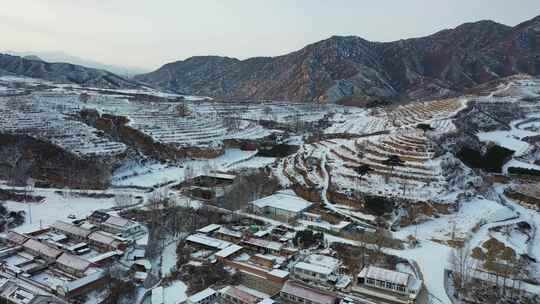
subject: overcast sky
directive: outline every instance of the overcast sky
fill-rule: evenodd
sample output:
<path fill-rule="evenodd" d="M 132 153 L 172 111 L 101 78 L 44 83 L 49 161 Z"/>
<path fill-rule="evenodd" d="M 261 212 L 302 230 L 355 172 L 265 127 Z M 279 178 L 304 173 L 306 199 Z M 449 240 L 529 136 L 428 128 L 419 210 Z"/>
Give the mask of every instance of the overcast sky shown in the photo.
<path fill-rule="evenodd" d="M 23 51 L 65 51 L 69 54 L 110 64 L 139 67 L 154 69 L 165 63 L 197 55 L 222 55 L 241 58 L 256 56 L 275 56 L 299 49 L 308 44 L 336 35 L 357 35 L 369 40 L 386 41 L 427 35 L 442 29 L 454 27 L 464 22 L 489 19 L 509 25 L 514 25 L 540 14 L 540 0 L 377 0 L 373 1 L 355 0 L 138 0 L 2 0 L 0 7 L 0 50 Z"/>

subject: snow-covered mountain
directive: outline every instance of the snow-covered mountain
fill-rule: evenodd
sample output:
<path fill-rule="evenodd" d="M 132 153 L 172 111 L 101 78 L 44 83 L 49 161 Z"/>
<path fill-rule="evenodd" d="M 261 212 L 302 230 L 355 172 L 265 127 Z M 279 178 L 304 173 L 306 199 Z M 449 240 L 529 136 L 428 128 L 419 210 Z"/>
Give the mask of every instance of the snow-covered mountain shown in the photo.
<path fill-rule="evenodd" d="M 52 63 L 68 63 L 98 69 L 105 70 L 124 77 L 131 77 L 138 74 L 149 72 L 142 68 L 106 64 L 89 59 L 87 59 L 72 55 L 62 51 L 31 51 L 29 52 L 5 51 L 9 54 L 23 57 L 34 56 L 44 61 Z"/>
<path fill-rule="evenodd" d="M 309 45 L 298 51 L 278 57 L 259 57 L 242 60 L 218 56 L 195 57 L 167 64 L 154 72 L 136 76 L 138 80 L 186 94 L 202 95 L 231 100 L 337 101 L 347 99 L 349 104 L 381 100 L 412 99 L 428 99 L 460 95 L 468 89 L 492 80 L 520 73 L 540 75 L 540 16 L 513 27 L 490 21 L 482 21 L 464 24 L 453 29 L 444 30 L 429 36 L 385 43 L 373 42 L 354 36 L 337 36 Z"/>
<path fill-rule="evenodd" d="M 0 76 L 22 76 L 41 79 L 56 82 L 77 84 L 83 86 L 105 88 L 109 89 L 132 88 L 140 87 L 140 85 L 136 82 L 117 75 L 105 70 L 90 68 L 84 66 L 67 63 L 50 63 L 38 60 L 34 58 L 28 59 L 23 57 L 0 54 Z"/>

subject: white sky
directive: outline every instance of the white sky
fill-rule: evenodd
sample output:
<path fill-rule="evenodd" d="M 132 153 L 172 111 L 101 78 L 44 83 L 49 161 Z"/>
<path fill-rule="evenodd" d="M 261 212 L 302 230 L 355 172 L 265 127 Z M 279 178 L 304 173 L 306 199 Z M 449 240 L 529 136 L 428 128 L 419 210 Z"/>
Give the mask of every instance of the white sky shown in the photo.
<path fill-rule="evenodd" d="M 69 54 L 105 63 L 154 69 L 165 63 L 197 55 L 222 55 L 241 58 L 256 56 L 275 56 L 299 49 L 308 44 L 336 35 L 357 35 L 369 40 L 386 41 L 427 35 L 442 29 L 454 27 L 464 22 L 489 19 L 509 25 L 514 25 L 540 14 L 540 0 L 370 0 L 184 0 L 0 0 L 0 50 L 25 51 L 63 51 Z"/>

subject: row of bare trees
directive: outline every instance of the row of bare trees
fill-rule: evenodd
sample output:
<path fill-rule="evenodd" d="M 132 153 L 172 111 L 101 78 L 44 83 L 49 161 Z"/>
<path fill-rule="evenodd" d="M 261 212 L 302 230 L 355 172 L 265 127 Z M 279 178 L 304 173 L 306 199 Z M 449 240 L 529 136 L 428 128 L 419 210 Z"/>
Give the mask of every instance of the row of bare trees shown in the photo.
<path fill-rule="evenodd" d="M 471 249 L 466 241 L 463 246 L 457 246 L 451 251 L 448 261 L 450 273 L 450 277 L 453 288 L 453 295 L 456 299 L 465 300 L 474 303 L 481 300 L 487 300 L 491 303 L 505 303 L 508 301 L 521 301 L 532 300 L 531 295 L 524 292 L 523 287 L 523 282 L 528 276 L 528 265 L 525 258 L 516 256 L 514 252 L 508 249 L 500 250 L 489 250 L 484 255 L 480 248 Z"/>

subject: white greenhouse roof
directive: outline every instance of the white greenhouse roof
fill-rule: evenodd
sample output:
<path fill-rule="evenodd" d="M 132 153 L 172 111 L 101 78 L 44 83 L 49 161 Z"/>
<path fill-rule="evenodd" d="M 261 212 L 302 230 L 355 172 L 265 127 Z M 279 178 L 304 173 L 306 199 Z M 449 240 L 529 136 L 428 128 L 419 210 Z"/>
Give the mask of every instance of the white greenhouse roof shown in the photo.
<path fill-rule="evenodd" d="M 259 208 L 263 208 L 268 207 L 279 209 L 297 213 L 305 210 L 313 204 L 297 196 L 283 193 L 277 193 L 270 196 L 252 202 L 253 205 Z"/>

